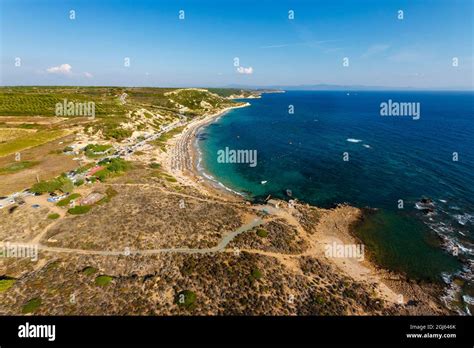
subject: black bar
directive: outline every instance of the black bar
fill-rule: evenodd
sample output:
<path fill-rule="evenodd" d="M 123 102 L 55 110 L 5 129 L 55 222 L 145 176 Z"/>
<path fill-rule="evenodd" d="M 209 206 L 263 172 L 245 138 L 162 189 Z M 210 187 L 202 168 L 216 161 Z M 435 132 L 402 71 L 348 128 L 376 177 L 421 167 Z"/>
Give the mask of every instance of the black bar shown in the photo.
<path fill-rule="evenodd" d="M 22 345 L 95 344 L 106 345 L 129 344 L 133 346 L 148 344 L 196 345 L 223 344 L 283 344 L 287 345 L 316 344 L 407 344 L 421 346 L 447 345 L 452 346 L 467 345 L 471 347 L 474 340 L 474 321 L 472 317 L 451 316 L 447 317 L 274 317 L 74 317 L 45 317 L 18 316 L 14 317 L 0 317 L 0 344 L 2 348 L 12 345 Z M 19 326 L 28 323 L 38 325 L 55 325 L 55 339 L 52 343 L 46 338 L 18 338 Z M 449 334 L 457 337 L 440 337 L 409 338 L 406 334 Z"/>

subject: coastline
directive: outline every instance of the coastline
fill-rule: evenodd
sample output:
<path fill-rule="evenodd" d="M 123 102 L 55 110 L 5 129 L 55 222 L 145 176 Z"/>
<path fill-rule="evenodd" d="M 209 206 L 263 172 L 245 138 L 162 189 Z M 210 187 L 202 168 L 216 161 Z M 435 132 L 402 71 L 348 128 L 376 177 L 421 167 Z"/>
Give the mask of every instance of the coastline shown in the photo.
<path fill-rule="evenodd" d="M 196 137 L 201 130 L 208 125 L 216 121 L 221 117 L 225 116 L 231 110 L 249 106 L 252 105 L 247 102 L 246 103 L 234 106 L 227 107 L 215 113 L 207 115 L 202 118 L 191 121 L 183 130 L 180 134 L 170 140 L 167 144 L 170 148 L 162 159 L 166 170 L 176 178 L 180 183 L 191 186 L 196 189 L 202 194 L 207 196 L 234 201 L 241 201 L 242 197 L 239 193 L 223 186 L 210 175 L 204 172 L 204 168 L 200 167 L 201 156 Z"/>
<path fill-rule="evenodd" d="M 317 239 L 307 234 L 305 230 L 300 231 L 309 238 L 313 245 L 304 255 L 320 258 L 334 266 L 340 272 L 358 282 L 367 283 L 386 304 L 390 314 L 414 314 L 429 315 L 450 314 L 449 310 L 444 307 L 438 295 L 440 289 L 431 289 L 426 285 L 421 285 L 408 279 L 402 275 L 383 268 L 374 262 L 370 256 L 361 261 L 353 258 L 329 258 L 324 255 L 324 247 L 330 243 L 362 244 L 355 231 L 357 224 L 364 218 L 362 209 L 345 205 L 341 205 L 332 209 L 324 209 L 297 202 L 296 209 L 286 208 L 287 202 L 283 201 L 277 201 L 282 207 L 278 213 L 290 223 L 298 224 L 299 210 L 308 207 L 324 214 L 324 219 L 317 222 L 317 230 L 322 232 Z M 224 116 L 232 109 L 250 106 L 249 102 L 245 104 L 226 108 L 218 112 L 190 122 L 179 135 L 168 141 L 169 150 L 164 159 L 165 169 L 171 174 L 182 184 L 191 186 L 202 194 L 216 199 L 249 205 L 254 208 L 262 208 L 262 205 L 252 205 L 244 199 L 242 195 L 221 184 L 209 174 L 200 165 L 200 152 L 197 136 L 200 130 Z M 422 304 L 420 310 L 418 303 Z"/>

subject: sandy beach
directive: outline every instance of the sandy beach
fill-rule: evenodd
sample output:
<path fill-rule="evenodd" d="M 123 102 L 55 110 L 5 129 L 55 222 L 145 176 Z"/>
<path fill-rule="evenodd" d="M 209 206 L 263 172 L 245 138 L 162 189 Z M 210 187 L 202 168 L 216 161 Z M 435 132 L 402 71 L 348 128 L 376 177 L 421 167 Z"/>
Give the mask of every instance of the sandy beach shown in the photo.
<path fill-rule="evenodd" d="M 196 143 L 196 136 L 200 129 L 226 115 L 230 110 L 250 106 L 250 102 L 245 104 L 226 108 L 218 112 L 207 115 L 205 117 L 194 120 L 189 123 L 180 134 L 170 140 L 167 144 L 169 148 L 167 152 L 162 154 L 161 160 L 166 171 L 173 175 L 180 183 L 193 187 L 198 190 L 201 194 L 233 201 L 241 201 L 242 198 L 224 189 L 220 189 L 216 183 L 204 177 L 197 167 L 199 158 L 199 154 Z"/>

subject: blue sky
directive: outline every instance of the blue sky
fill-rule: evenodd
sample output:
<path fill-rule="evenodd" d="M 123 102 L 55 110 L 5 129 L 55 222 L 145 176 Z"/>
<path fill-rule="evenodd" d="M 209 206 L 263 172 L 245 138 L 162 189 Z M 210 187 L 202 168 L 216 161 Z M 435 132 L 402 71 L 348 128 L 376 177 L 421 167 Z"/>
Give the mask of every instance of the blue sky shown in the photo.
<path fill-rule="evenodd" d="M 101 1 L 1 0 L 1 85 L 113 85 L 136 86 L 172 86 L 283 85 L 330 84 L 428 88 L 473 89 L 473 0 L 411 0 L 275 1 L 253 0 L 212 1 L 204 0 L 170 1 L 110 0 Z M 179 10 L 185 10 L 185 20 L 178 19 Z M 75 10 L 76 20 L 69 19 L 69 10 Z M 130 57 L 130 67 L 124 67 L 124 57 Z M 349 57 L 349 67 L 343 67 L 343 57 Z M 239 57 L 240 70 L 234 66 L 234 57 Z M 294 10 L 295 19 L 288 19 L 288 10 Z M 457 57 L 460 66 L 452 67 L 453 57 Z M 21 58 L 21 66 L 15 67 L 15 58 Z M 398 20 L 398 10 L 403 10 L 403 20 Z"/>

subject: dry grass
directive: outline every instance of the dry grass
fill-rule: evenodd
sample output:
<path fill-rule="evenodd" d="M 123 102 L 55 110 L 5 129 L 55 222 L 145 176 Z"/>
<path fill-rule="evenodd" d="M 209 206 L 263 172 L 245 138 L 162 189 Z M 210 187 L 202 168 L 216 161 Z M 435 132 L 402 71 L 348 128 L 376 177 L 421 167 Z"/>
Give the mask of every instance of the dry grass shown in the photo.
<path fill-rule="evenodd" d="M 35 166 L 16 172 L 2 175 L 0 182 L 0 196 L 6 195 L 31 187 L 36 181 L 37 174 L 41 180 L 49 180 L 67 171 L 78 167 L 77 162 L 73 161 L 71 156 L 56 154 L 56 152 L 62 150 L 73 137 L 72 135 L 38 146 L 25 150 L 21 152 L 21 160 L 38 162 Z M 4 168 L 15 163 L 14 154 L 8 156 L 0 157 L 0 168 Z"/>
<path fill-rule="evenodd" d="M 382 314 L 381 306 L 370 295 L 370 289 L 343 276 L 338 275 L 332 268 L 311 258 L 305 259 L 299 272 L 293 272 L 272 257 L 243 253 L 236 257 L 233 253 L 194 256 L 186 255 L 137 256 L 123 257 L 76 256 L 72 255 L 55 257 L 45 252 L 43 267 L 29 273 L 28 277 L 20 277 L 11 288 L 4 292 L 0 292 L 0 314 L 21 314 L 23 304 L 33 298 L 42 298 L 42 305 L 35 314 L 44 315 L 234 315 L 341 315 L 366 313 L 373 314 Z M 189 290 L 196 294 L 195 305 L 191 308 L 182 308 L 175 303 L 176 295 L 184 290 Z M 95 284 L 98 275 L 107 275 L 114 278 L 106 287 Z M 260 270 L 261 276 L 258 280 L 250 277 L 255 269 Z M 93 275 L 83 271 L 89 267 L 97 269 Z M 75 294 L 76 303 L 70 303 L 71 294 Z M 14 273 L 13 265 L 6 271 Z"/>
<path fill-rule="evenodd" d="M 152 187 L 128 186 L 115 186 L 114 189 L 119 193 L 108 203 L 95 207 L 86 215 L 66 218 L 50 229 L 45 239 L 52 238 L 58 241 L 51 245 L 72 248 L 94 249 L 101 250 L 123 250 L 127 247 L 135 249 L 180 248 L 178 247 L 199 248 L 211 247 L 217 245 L 223 235 L 236 229 L 242 225 L 239 213 L 233 208 L 227 205 L 216 203 L 198 201 L 190 198 L 184 198 L 185 208 L 180 209 L 181 196 L 164 193 Z"/>
<path fill-rule="evenodd" d="M 58 123 L 66 120 L 66 118 L 54 117 L 31 116 L 0 116 L 0 123 L 10 124 L 14 125 L 15 124 L 29 124 L 48 125 Z"/>
<path fill-rule="evenodd" d="M 29 132 L 15 137 L 6 142 L 0 144 L 0 157 L 4 156 L 43 144 L 65 136 L 70 132 L 67 130 L 52 130 L 50 131 L 37 131 L 33 133 Z M 2 132 L 6 133 L 5 138 L 10 135 L 9 130 L 1 129 L 0 134 L 2 134 Z"/>
<path fill-rule="evenodd" d="M 11 207 L 0 209 L 0 241 L 5 242 L 26 242 L 32 239 L 46 227 L 50 222 L 46 218 L 50 210 L 47 207 L 33 208 L 25 204 L 25 205 L 20 206 L 10 213 L 9 208 Z"/>
<path fill-rule="evenodd" d="M 0 144 L 8 142 L 18 138 L 31 135 L 31 133 L 35 133 L 37 131 L 35 130 L 30 129 L 12 128 L 0 128 Z"/>

